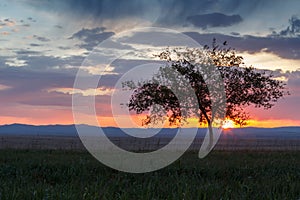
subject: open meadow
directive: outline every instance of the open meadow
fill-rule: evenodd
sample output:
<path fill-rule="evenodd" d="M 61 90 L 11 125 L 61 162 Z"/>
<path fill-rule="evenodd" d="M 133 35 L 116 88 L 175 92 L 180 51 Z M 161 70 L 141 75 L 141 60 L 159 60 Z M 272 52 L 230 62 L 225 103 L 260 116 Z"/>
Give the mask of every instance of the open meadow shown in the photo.
<path fill-rule="evenodd" d="M 171 165 L 158 171 L 142 174 L 130 174 L 111 169 L 101 164 L 86 151 L 54 150 L 0 150 L 0 200 L 11 199 L 291 199 L 298 200 L 300 196 L 300 151 L 294 151 L 240 151 L 213 151 L 205 159 L 198 159 L 196 152 L 185 153 L 181 158 Z"/>

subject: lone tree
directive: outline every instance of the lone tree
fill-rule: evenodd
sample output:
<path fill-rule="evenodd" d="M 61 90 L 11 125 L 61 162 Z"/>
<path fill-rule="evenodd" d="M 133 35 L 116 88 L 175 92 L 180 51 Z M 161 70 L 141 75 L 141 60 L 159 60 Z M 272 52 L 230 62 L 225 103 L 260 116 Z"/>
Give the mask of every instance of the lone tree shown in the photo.
<path fill-rule="evenodd" d="M 224 117 L 233 121 L 238 125 L 242 126 L 246 125 L 246 122 L 250 117 L 245 110 L 246 107 L 252 105 L 266 109 L 270 109 L 278 100 L 289 93 L 284 82 L 274 79 L 272 74 L 265 71 L 256 69 L 252 66 L 248 67 L 244 66 L 243 57 L 236 55 L 236 51 L 228 47 L 226 42 L 219 46 L 214 38 L 211 48 L 207 45 L 202 49 L 192 48 L 178 49 L 180 48 L 166 49 L 156 56 L 162 60 L 166 61 L 166 65 L 160 68 L 159 73 L 153 76 L 152 80 L 148 81 L 140 81 L 136 83 L 129 81 L 123 83 L 123 87 L 129 87 L 133 92 L 128 104 L 129 109 L 139 114 L 152 109 L 154 105 L 158 104 L 166 111 L 167 115 L 159 112 L 150 112 L 144 121 L 144 125 L 157 122 L 159 120 L 167 118 L 171 126 L 175 125 L 197 114 L 200 124 L 207 124 L 212 135 L 213 118 L 217 118 L 218 109 L 212 113 L 212 92 L 208 89 L 208 85 L 207 81 L 214 78 L 212 74 L 210 78 L 204 77 L 206 66 L 212 63 L 219 73 L 222 79 L 223 88 L 226 96 L 225 108 L 219 108 L 225 110 Z M 197 102 L 186 101 L 194 105 L 190 105 L 190 112 L 181 113 L 179 102 L 175 94 L 166 86 L 160 85 L 161 80 L 172 80 L 176 79 L 174 71 L 180 74 L 186 78 L 193 89 L 197 99 Z M 183 89 L 187 87 L 177 82 L 177 88 Z M 209 56 L 209 60 L 205 59 L 204 54 Z"/>

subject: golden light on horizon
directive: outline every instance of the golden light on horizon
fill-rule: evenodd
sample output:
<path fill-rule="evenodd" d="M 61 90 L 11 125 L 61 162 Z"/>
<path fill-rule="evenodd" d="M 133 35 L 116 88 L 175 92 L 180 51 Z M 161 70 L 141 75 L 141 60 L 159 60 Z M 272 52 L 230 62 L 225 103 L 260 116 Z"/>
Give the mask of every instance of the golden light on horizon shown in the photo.
<path fill-rule="evenodd" d="M 224 124 L 222 126 L 223 129 L 235 128 L 235 124 L 232 120 L 228 119 L 227 118 L 224 122 Z"/>
<path fill-rule="evenodd" d="M 48 117 L 40 117 L 37 113 L 35 117 L 28 118 L 20 116 L 21 117 L 5 116 L 0 116 L 0 125 L 17 123 L 26 124 L 39 125 L 60 124 L 64 125 L 71 124 L 75 123 L 71 112 L 53 109 L 49 110 L 48 109 L 44 111 L 48 113 Z M 249 119 L 247 121 L 247 125 L 241 127 L 241 128 L 248 127 L 257 127 L 270 128 L 286 126 L 299 126 L 300 120 L 278 119 Z M 101 123 L 94 123 L 93 120 L 87 120 L 92 117 L 94 120 L 94 116 L 91 116 L 83 114 L 87 119 L 84 124 L 95 126 L 99 125 L 103 127 L 112 126 L 114 127 L 133 128 L 130 124 L 125 123 L 120 125 L 116 124 L 114 117 L 110 116 L 97 116 L 97 120 Z M 208 124 L 203 124 L 199 125 L 199 122 L 197 118 L 189 118 L 188 123 L 183 126 L 185 128 L 192 128 L 196 127 L 201 128 L 206 128 Z M 236 128 L 240 128 L 240 126 L 236 125 L 232 122 L 226 119 L 224 124 L 222 127 L 223 129 Z M 142 116 L 136 116 L 131 116 L 132 120 L 138 122 L 138 125 L 141 125 Z M 167 122 L 163 127 L 169 127 Z M 150 127 L 158 127 L 151 124 Z M 123 117 L 128 117 L 127 115 Z"/>

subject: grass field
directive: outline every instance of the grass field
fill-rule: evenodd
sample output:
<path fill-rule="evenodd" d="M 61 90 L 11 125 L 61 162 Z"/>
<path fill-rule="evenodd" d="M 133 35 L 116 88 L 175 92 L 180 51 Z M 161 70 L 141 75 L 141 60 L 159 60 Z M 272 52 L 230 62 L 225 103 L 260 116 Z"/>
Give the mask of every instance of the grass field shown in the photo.
<path fill-rule="evenodd" d="M 59 151 L 7 150 L 0 150 L 0 199 L 117 199 L 241 199 L 300 199 L 300 152 L 213 152 L 203 159 L 198 159 L 196 153 L 187 153 L 179 160 L 168 167 L 155 172 L 143 174 L 128 174 L 111 169 L 101 164 L 86 152 Z"/>

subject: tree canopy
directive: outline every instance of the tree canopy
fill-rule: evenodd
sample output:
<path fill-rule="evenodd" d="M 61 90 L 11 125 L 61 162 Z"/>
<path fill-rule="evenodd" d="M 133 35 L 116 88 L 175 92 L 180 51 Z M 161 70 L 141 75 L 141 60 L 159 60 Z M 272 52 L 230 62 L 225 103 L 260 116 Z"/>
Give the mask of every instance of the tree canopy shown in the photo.
<path fill-rule="evenodd" d="M 272 108 L 278 100 L 289 93 L 284 82 L 276 79 L 272 74 L 266 71 L 257 69 L 252 66 L 246 66 L 243 62 L 243 57 L 236 55 L 236 51 L 227 46 L 227 41 L 220 45 L 214 39 L 211 46 L 205 45 L 203 49 L 195 48 L 167 48 L 157 55 L 155 55 L 166 62 L 165 66 L 161 67 L 158 74 L 155 74 L 151 80 L 135 83 L 132 81 L 124 82 L 123 86 L 134 90 L 128 104 L 129 109 L 139 113 L 150 110 L 155 105 L 160 105 L 167 113 L 167 118 L 170 124 L 173 125 L 195 114 L 197 114 L 200 124 L 204 123 L 212 127 L 212 121 L 218 111 L 212 112 L 212 102 L 215 94 L 209 89 L 209 81 L 215 81 L 216 77 L 212 71 L 206 71 L 208 66 L 212 65 L 219 73 L 221 77 L 222 86 L 224 90 L 226 102 L 217 102 L 217 104 L 225 103 L 225 108 L 221 107 L 220 110 L 225 110 L 224 117 L 233 121 L 237 124 L 241 126 L 245 125 L 250 116 L 245 110 L 246 107 L 252 105 L 255 107 L 260 107 L 266 109 Z M 188 112 L 184 113 L 181 112 L 178 99 L 172 90 L 166 86 L 160 85 L 161 79 L 168 83 L 168 80 L 176 80 L 176 74 L 171 72 L 176 72 L 182 75 L 188 82 L 193 89 L 197 99 L 196 101 L 187 101 L 190 105 Z M 144 124 L 149 124 L 165 117 L 161 112 L 151 112 L 144 121 Z M 176 88 L 184 90 L 187 86 L 177 80 L 176 82 Z"/>

